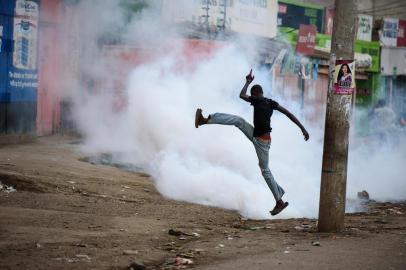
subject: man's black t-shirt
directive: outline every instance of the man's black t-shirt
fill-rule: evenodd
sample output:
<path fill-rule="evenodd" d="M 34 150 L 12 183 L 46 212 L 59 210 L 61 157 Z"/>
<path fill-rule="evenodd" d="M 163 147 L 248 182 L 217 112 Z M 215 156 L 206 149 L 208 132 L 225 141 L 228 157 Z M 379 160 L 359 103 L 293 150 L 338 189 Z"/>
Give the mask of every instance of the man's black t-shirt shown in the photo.
<path fill-rule="evenodd" d="M 275 101 L 264 97 L 250 96 L 249 101 L 254 108 L 254 132 L 253 137 L 257 137 L 267 133 L 271 132 L 272 129 L 270 125 L 270 119 L 273 113 L 273 110 L 276 109 L 279 104 Z"/>

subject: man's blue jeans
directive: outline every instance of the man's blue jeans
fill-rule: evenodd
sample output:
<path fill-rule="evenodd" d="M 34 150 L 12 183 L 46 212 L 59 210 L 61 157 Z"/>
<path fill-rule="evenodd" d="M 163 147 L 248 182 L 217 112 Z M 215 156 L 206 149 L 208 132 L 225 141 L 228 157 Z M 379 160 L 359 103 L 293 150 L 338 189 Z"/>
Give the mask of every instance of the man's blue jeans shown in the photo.
<path fill-rule="evenodd" d="M 265 180 L 273 194 L 276 201 L 278 201 L 283 195 L 285 193 L 282 187 L 280 187 L 274 178 L 268 166 L 270 142 L 266 143 L 254 137 L 253 136 L 253 126 L 247 122 L 242 118 L 238 116 L 228 114 L 220 113 L 211 114 L 211 116 L 207 123 L 208 124 L 233 125 L 240 129 L 245 135 L 253 144 L 255 148 L 259 162 L 259 166 L 262 174 Z"/>

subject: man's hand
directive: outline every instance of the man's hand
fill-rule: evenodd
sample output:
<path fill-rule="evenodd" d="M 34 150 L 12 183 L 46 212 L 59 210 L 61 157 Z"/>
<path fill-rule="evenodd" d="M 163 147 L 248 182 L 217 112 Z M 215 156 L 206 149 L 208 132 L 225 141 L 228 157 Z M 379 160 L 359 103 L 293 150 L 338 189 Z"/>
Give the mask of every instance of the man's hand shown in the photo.
<path fill-rule="evenodd" d="M 254 79 L 254 76 L 252 74 L 252 70 L 251 68 L 250 72 L 246 77 L 246 81 L 247 83 L 251 83 Z"/>
<path fill-rule="evenodd" d="M 305 141 L 308 141 L 309 139 L 309 135 L 307 131 L 305 130 L 307 129 L 303 129 L 302 131 L 304 136 Z"/>

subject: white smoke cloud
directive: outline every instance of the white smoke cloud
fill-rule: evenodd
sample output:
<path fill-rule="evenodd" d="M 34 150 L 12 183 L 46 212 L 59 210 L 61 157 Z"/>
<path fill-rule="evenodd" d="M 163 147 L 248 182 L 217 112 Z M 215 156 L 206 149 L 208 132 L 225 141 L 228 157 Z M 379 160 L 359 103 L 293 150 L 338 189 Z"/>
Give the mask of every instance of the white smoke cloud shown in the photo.
<path fill-rule="evenodd" d="M 246 74 L 253 65 L 250 54 L 233 45 L 225 45 L 213 55 L 193 63 L 193 68 L 180 68 L 181 54 L 183 44 L 181 40 L 170 38 L 176 49 L 169 50 L 149 62 L 132 67 L 125 85 L 125 94 L 128 104 L 121 112 L 114 111 L 110 103 L 114 95 L 110 91 L 88 94 L 81 93 L 76 99 L 75 116 L 78 127 L 85 138 L 83 150 L 92 155 L 104 152 L 112 152 L 116 161 L 130 163 L 151 174 L 156 187 L 163 196 L 174 199 L 237 210 L 244 216 L 250 218 L 270 218 L 269 210 L 273 208 L 275 201 L 260 172 L 256 155 L 253 146 L 236 127 L 208 125 L 194 129 L 194 112 L 197 107 L 202 107 L 205 113 L 223 112 L 240 115 L 252 124 L 252 107 L 238 97 Z M 306 143 L 299 129 L 287 118 L 275 111 L 272 121 L 272 145 L 270 151 L 270 168 L 278 182 L 286 191 L 285 199 L 291 203 L 277 218 L 304 217 L 317 217 L 319 196 L 323 133 L 320 126 L 306 126 L 312 138 Z M 349 197 L 362 189 L 370 191 L 371 197 L 378 199 L 405 199 L 406 189 L 402 176 L 406 173 L 404 165 L 406 158 L 404 149 L 400 148 L 390 150 L 372 149 L 369 153 L 360 147 L 351 152 L 349 166 L 348 193 Z M 152 35 L 146 29 L 152 29 L 157 39 L 168 42 L 157 19 L 151 19 L 151 11 L 147 11 L 147 25 L 143 16 L 129 25 L 125 32 L 140 43 L 145 39 L 150 45 Z M 263 85 L 267 94 L 298 115 L 298 105 L 274 95 L 270 90 L 269 74 L 255 69 L 256 82 Z M 111 75 L 99 66 L 91 72 L 99 79 Z M 111 61 L 110 67 L 123 68 Z M 95 59 L 88 62 L 87 68 L 91 68 Z M 103 17 L 96 17 L 94 25 Z M 158 42 L 153 42 L 156 47 Z"/>

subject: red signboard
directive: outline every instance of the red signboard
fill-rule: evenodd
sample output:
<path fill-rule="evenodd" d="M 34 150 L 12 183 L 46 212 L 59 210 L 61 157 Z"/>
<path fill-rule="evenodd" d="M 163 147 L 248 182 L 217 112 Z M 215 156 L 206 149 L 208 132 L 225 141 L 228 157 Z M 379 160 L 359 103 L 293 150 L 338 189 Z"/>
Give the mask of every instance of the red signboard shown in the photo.
<path fill-rule="evenodd" d="M 315 43 L 316 35 L 316 26 L 312 25 L 306 25 L 300 24 L 299 32 L 298 37 L 296 49 L 296 52 L 305 55 L 312 55 L 314 52 Z"/>
<path fill-rule="evenodd" d="M 398 32 L 397 41 L 397 47 L 406 47 L 406 20 L 399 20 Z"/>

